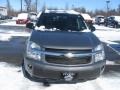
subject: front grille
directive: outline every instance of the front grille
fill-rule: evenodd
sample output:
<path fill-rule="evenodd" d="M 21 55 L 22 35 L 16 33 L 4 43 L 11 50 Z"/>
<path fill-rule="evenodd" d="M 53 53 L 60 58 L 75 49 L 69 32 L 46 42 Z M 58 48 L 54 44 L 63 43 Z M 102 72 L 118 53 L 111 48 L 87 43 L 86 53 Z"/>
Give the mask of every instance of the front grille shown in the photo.
<path fill-rule="evenodd" d="M 91 57 L 93 56 L 88 56 L 84 57 L 86 56 L 82 57 L 76 57 L 70 58 L 63 56 L 59 56 L 45 55 L 45 61 L 48 63 L 56 64 L 71 65 L 85 64 L 89 64 L 91 61 Z M 82 53 L 80 54 L 86 53 L 90 53 L 93 51 L 91 49 L 85 50 L 70 50 L 66 49 L 68 50 L 64 49 L 48 49 L 48 48 L 44 50 L 47 52 L 61 53 L 65 53 L 63 54 L 68 53 L 79 54 Z"/>
<path fill-rule="evenodd" d="M 54 56 L 46 55 L 45 58 L 48 63 L 61 64 L 68 65 L 72 65 L 83 64 L 87 64 L 91 62 L 91 57 L 90 56 L 88 57 L 81 57 L 77 58 L 79 57 L 75 58 L 67 58 L 63 56 L 59 57 L 61 56 L 57 57 L 59 56 Z"/>
<path fill-rule="evenodd" d="M 92 51 L 92 49 L 83 49 L 85 50 L 79 49 L 55 49 L 49 48 L 45 48 L 45 51 L 50 52 L 63 53 L 91 53 Z"/>

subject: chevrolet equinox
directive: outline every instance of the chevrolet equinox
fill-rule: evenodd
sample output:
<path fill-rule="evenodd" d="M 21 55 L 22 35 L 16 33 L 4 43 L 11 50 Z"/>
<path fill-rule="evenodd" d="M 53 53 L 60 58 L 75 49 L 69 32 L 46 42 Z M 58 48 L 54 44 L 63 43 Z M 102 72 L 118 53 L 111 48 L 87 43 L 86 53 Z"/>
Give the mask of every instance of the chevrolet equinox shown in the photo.
<path fill-rule="evenodd" d="M 104 70 L 105 64 L 105 59 L 104 48 L 102 44 L 98 38 L 91 32 L 95 30 L 96 29 L 92 26 L 88 28 L 82 16 L 78 13 L 72 10 L 45 10 L 45 11 L 41 13 L 35 25 L 31 24 L 33 23 L 28 23 L 26 26 L 27 28 L 32 29 L 32 33 L 27 42 L 25 55 L 24 56 L 23 65 L 22 65 L 24 76 L 32 80 L 36 80 L 41 82 L 56 83 L 76 83 L 78 82 L 91 80 L 95 79 L 101 75 Z"/>

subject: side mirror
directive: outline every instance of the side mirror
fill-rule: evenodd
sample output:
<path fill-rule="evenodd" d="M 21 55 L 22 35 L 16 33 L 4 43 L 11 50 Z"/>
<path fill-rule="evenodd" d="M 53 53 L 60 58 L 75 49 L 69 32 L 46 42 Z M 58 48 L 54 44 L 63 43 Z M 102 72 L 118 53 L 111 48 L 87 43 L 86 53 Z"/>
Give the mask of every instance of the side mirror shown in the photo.
<path fill-rule="evenodd" d="M 96 29 L 92 24 L 89 28 L 91 31 L 92 32 L 94 32 Z"/>
<path fill-rule="evenodd" d="M 32 23 L 27 23 L 26 26 L 26 28 L 33 29 L 34 29 L 34 24 Z"/>

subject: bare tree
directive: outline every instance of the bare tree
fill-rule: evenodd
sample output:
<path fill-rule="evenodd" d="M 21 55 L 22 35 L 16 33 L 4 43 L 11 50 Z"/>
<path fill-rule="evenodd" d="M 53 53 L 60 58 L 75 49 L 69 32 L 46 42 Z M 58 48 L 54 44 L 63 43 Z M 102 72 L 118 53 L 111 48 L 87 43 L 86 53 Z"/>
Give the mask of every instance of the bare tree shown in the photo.
<path fill-rule="evenodd" d="M 36 11 L 36 3 L 32 3 L 31 6 L 31 11 L 34 12 Z"/>
<path fill-rule="evenodd" d="M 30 12 L 31 8 L 31 0 L 24 0 L 26 4 L 27 10 L 27 12 Z"/>

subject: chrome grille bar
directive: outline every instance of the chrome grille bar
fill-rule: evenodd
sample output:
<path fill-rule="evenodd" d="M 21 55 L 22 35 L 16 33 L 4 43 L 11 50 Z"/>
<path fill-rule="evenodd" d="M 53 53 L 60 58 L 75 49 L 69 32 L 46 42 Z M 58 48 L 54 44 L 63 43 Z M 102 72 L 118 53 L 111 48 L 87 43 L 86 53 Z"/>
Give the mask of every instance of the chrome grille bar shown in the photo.
<path fill-rule="evenodd" d="M 80 57 L 91 56 L 97 54 L 101 52 L 101 50 L 98 50 L 100 51 L 96 51 L 91 53 L 78 53 L 80 54 L 76 53 L 78 54 L 71 53 L 72 55 L 72 57 Z M 69 53 L 60 53 L 52 52 L 42 51 L 38 51 L 42 54 L 54 56 L 67 56 L 65 55 Z"/>

